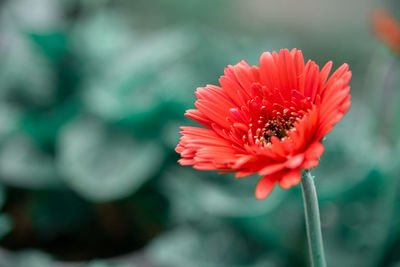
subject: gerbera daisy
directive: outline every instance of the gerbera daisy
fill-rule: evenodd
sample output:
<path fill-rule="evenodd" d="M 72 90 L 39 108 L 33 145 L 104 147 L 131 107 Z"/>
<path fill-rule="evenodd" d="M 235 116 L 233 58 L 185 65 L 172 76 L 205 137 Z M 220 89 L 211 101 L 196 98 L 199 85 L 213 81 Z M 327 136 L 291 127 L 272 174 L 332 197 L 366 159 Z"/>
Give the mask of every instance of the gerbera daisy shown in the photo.
<path fill-rule="evenodd" d="M 351 76 L 348 65 L 344 64 L 340 67 L 328 78 L 333 62 L 329 62 L 320 70 L 316 63 L 310 60 L 305 64 L 301 50 L 290 50 L 284 49 L 279 52 L 266 52 L 261 55 L 258 66 L 250 66 L 244 61 L 227 66 L 219 80 L 219 86 L 213 85 L 198 88 L 196 92 L 197 100 L 195 104 L 196 109 L 188 109 L 184 115 L 200 124 L 204 127 L 181 127 L 182 136 L 176 150 L 183 157 L 178 161 L 182 165 L 193 165 L 194 168 L 202 170 L 220 170 L 224 173 L 235 172 L 238 178 L 257 173 L 262 176 L 255 189 L 255 196 L 259 199 L 265 198 L 278 183 L 285 190 L 300 182 L 302 169 L 309 169 L 317 166 L 324 149 L 321 140 L 343 116 L 350 107 L 349 83 Z"/>
<path fill-rule="evenodd" d="M 400 55 L 400 25 L 399 23 L 386 8 L 379 8 L 374 11 L 372 18 L 372 26 L 374 33 L 378 39 L 380 39 L 388 48 L 392 50 L 395 54 Z"/>

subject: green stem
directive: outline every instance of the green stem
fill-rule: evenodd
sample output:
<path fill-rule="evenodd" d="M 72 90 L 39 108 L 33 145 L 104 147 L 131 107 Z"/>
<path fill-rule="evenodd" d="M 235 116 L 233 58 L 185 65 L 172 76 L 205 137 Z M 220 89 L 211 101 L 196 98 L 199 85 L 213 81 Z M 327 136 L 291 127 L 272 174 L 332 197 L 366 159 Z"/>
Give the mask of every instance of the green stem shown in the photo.
<path fill-rule="evenodd" d="M 314 267 L 326 267 L 326 262 L 324 253 L 322 237 L 319 212 L 318 201 L 315 187 L 313 179 L 309 170 L 305 170 L 302 177 L 301 182 L 303 197 L 304 204 L 306 225 L 308 241 L 309 249 L 312 265 Z"/>

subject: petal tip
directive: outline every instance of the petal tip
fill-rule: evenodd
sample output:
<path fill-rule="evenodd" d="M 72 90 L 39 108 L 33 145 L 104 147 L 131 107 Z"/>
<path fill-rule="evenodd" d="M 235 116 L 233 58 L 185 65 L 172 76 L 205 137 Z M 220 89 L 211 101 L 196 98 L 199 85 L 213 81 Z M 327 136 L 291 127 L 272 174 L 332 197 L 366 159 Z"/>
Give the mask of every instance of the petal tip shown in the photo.
<path fill-rule="evenodd" d="M 260 179 L 260 180 L 257 184 L 255 190 L 255 195 L 256 199 L 261 200 L 266 198 L 272 191 L 275 185 L 276 181 L 270 177 L 266 176 Z"/>

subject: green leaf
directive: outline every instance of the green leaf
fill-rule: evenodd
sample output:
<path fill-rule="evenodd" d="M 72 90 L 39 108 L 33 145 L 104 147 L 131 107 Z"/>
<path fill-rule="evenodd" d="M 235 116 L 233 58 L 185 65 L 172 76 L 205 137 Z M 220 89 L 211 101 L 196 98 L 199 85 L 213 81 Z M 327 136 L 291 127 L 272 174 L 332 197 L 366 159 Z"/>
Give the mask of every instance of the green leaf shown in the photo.
<path fill-rule="evenodd" d="M 233 267 L 272 266 L 278 267 L 283 266 L 279 260 L 274 257 L 272 250 L 266 251 L 257 251 L 256 245 L 228 225 L 230 224 L 217 222 L 209 218 L 196 226 L 187 225 L 178 227 L 171 231 L 159 236 L 148 245 L 145 251 L 147 256 L 155 266 L 180 267 L 184 267 L 188 266 L 195 267 Z"/>
<path fill-rule="evenodd" d="M 40 150 L 33 140 L 29 136 L 23 135 L 15 135 L 4 142 L 0 148 L 0 180 L 5 184 L 22 188 L 39 189 L 54 187 L 58 187 L 60 184 L 60 180 L 58 180 L 53 159 L 52 157 Z"/>
<path fill-rule="evenodd" d="M 83 266 L 86 267 L 134 267 L 137 265 L 131 264 L 113 264 L 104 262 L 102 261 L 96 260 L 91 262 L 86 265 Z"/>
<path fill-rule="evenodd" d="M 51 32 L 47 33 L 40 33 L 42 34 L 35 33 L 31 33 L 30 36 L 34 42 L 34 43 L 38 45 L 38 46 L 46 56 L 53 60 L 60 60 L 62 57 L 67 51 L 67 40 L 66 35 L 62 32 Z"/>
<path fill-rule="evenodd" d="M 62 129 L 58 142 L 57 150 L 59 155 L 58 160 L 58 167 L 61 172 L 66 183 L 77 192 L 88 199 L 94 201 L 109 201 L 125 197 L 133 193 L 144 183 L 157 173 L 164 159 L 164 152 L 156 142 L 139 142 L 126 133 L 113 131 L 97 120 L 82 117 L 75 120 Z"/>
<path fill-rule="evenodd" d="M 41 53 L 37 53 L 37 48 L 25 34 L 21 33 L 20 29 L 16 28 L 16 24 L 6 24 L 4 31 L 0 28 L 2 39 L 11 40 L 12 45 L 4 47 L 0 45 L 0 55 L 2 59 L 0 63 L 0 98 L 7 99 L 13 99 L 13 102 L 32 105 L 46 105 L 54 101 L 56 80 L 54 75 L 55 71 L 51 62 Z"/>
<path fill-rule="evenodd" d="M 274 210 L 283 200 L 285 193 L 277 187 L 267 200 L 261 201 L 257 200 L 254 195 L 254 189 L 259 177 L 254 176 L 236 180 L 232 174 L 219 175 L 210 173 L 203 173 L 196 170 L 192 170 L 181 167 L 170 169 L 163 178 L 160 191 L 165 193 L 172 203 L 172 212 L 174 212 L 176 218 L 182 217 L 187 219 L 192 218 L 199 219 L 206 215 L 231 218 L 244 217 L 249 217 L 263 215 Z"/>
<path fill-rule="evenodd" d="M 48 255 L 42 252 L 30 250 L 14 253 L 9 252 L 1 249 L 0 253 L 2 259 L 0 262 L 0 267 L 54 267 L 54 262 L 52 258 Z"/>

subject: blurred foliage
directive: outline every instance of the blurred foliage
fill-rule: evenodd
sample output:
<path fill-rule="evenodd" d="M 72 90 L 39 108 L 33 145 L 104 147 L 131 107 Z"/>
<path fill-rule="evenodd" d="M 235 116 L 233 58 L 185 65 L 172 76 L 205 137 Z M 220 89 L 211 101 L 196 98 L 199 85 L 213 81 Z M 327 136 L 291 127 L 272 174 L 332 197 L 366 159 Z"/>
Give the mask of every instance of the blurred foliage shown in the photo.
<path fill-rule="evenodd" d="M 254 0 L 248 2 L 221 0 L 186 1 L 68 0 L 9 0 L 0 2 L 0 221 L 0 267 L 52 267 L 65 266 L 100 267 L 169 266 L 173 267 L 240 266 L 262 267 L 309 266 L 300 188 L 285 190 L 276 189 L 265 201 L 258 201 L 252 196 L 257 177 L 236 180 L 230 175 L 218 175 L 214 172 L 202 172 L 178 166 L 174 148 L 179 138 L 179 126 L 193 123 L 183 117 L 184 110 L 193 107 L 195 87 L 216 83 L 226 64 L 233 64 L 244 58 L 254 65 L 262 51 L 296 47 L 303 49 L 305 56 L 321 64 L 332 58 L 336 67 L 346 60 L 353 70 L 352 88 L 353 104 L 351 111 L 324 141 L 326 149 L 319 166 L 314 170 L 320 201 L 323 231 L 328 261 L 331 266 L 400 266 L 400 227 L 399 141 L 400 61 L 369 34 L 366 13 L 376 5 L 355 0 L 364 12 L 352 12 L 351 16 L 330 12 L 331 2 L 307 0 L 308 5 L 320 9 L 310 14 L 295 6 Z M 342 10 L 347 1 L 339 1 L 337 9 Z M 395 10 L 399 3 L 388 3 Z"/>

